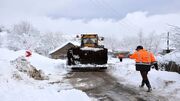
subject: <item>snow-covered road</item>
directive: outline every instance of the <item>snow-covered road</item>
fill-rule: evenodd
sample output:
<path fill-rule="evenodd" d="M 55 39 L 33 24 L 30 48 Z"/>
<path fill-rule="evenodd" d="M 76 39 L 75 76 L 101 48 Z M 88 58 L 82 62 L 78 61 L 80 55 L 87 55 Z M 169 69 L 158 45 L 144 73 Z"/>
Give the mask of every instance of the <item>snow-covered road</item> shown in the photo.
<path fill-rule="evenodd" d="M 167 101 L 166 98 L 160 96 L 154 95 L 151 93 L 147 93 L 147 92 L 140 89 L 139 91 L 136 87 L 134 89 L 133 87 L 135 86 L 129 85 L 124 85 L 120 83 L 119 82 L 120 79 L 118 80 L 108 73 L 106 72 L 71 72 L 67 75 L 66 79 L 76 88 L 81 90 L 85 92 L 90 96 L 95 98 L 101 101 L 160 101 Z"/>

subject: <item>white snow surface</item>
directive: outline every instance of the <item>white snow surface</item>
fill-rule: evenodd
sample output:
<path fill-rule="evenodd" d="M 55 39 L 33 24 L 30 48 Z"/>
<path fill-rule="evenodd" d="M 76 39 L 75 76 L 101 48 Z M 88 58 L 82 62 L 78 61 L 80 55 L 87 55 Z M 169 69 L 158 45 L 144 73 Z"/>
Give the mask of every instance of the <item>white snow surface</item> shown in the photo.
<path fill-rule="evenodd" d="M 174 72 L 160 71 L 156 71 L 155 69 L 151 69 L 151 70 L 148 74 L 149 79 L 153 90 L 152 93 L 156 95 L 164 96 L 166 98 L 170 101 L 180 101 L 180 74 Z M 140 85 L 142 80 L 141 77 L 140 72 L 135 70 L 135 61 L 130 59 L 123 59 L 123 62 L 120 62 L 119 59 L 115 58 L 110 58 L 108 62 L 111 66 L 109 70 L 110 70 L 109 73 L 114 75 L 118 80 L 119 78 L 119 82 L 124 84 L 125 85 L 131 85 L 138 89 L 140 89 L 138 86 Z M 144 87 L 144 90 L 147 90 L 147 87 Z"/>
<path fill-rule="evenodd" d="M 0 48 L 0 101 L 89 101 L 93 100 L 91 99 L 83 92 L 79 90 L 75 89 L 70 85 L 62 82 L 63 76 L 67 71 L 63 68 L 65 68 L 65 61 L 63 60 L 58 60 L 50 59 L 46 57 L 33 53 L 31 54 L 33 55 L 26 59 L 28 62 L 39 70 L 40 68 L 44 73 L 45 75 L 49 77 L 49 79 L 47 80 L 35 80 L 31 78 L 26 74 L 17 70 L 11 63 L 11 61 L 21 56 L 25 56 L 25 50 L 17 51 L 18 52 L 8 50 L 4 48 Z M 152 87 L 153 89 L 152 94 L 153 94 L 166 97 L 169 101 L 180 101 L 180 74 L 174 72 L 158 71 L 151 69 L 151 70 L 148 74 L 149 79 Z M 141 89 L 138 87 L 141 82 L 141 77 L 139 72 L 135 70 L 135 64 L 134 60 L 128 59 L 123 59 L 123 62 L 119 62 L 119 59 L 115 58 L 109 58 L 108 65 L 111 67 L 108 69 L 110 74 L 114 76 L 118 79 L 120 83 L 125 84 L 133 86 L 137 89 Z M 172 56 L 171 59 L 176 59 L 176 58 Z M 166 55 L 169 59 L 171 57 L 167 55 Z M 145 90 L 148 88 L 144 87 L 143 89 Z M 176 56 L 178 55 L 177 53 Z"/>
<path fill-rule="evenodd" d="M 63 70 L 65 63 L 65 61 L 61 60 L 56 60 L 47 58 L 43 56 L 39 55 L 35 53 L 32 53 L 32 56 L 25 59 L 29 61 L 29 63 L 35 67 L 39 70 L 40 68 L 45 74 L 45 75 L 49 77 L 49 79 L 47 80 L 36 80 L 32 78 L 31 78 L 26 74 L 17 70 L 11 63 L 12 60 L 14 60 L 19 57 L 25 55 L 25 50 L 17 51 L 18 52 L 8 50 L 4 48 L 0 48 L 0 101 L 90 101 L 90 98 L 83 92 L 79 90 L 72 88 L 71 85 L 66 84 L 62 83 L 63 76 L 66 72 L 64 68 Z"/>
<path fill-rule="evenodd" d="M 174 51 L 173 51 L 168 54 L 167 54 L 163 56 L 158 56 L 158 58 L 157 58 L 159 62 L 164 63 L 168 63 L 169 61 L 173 61 L 177 63 L 175 64 L 180 64 L 180 51 L 176 51 L 178 50 Z"/>

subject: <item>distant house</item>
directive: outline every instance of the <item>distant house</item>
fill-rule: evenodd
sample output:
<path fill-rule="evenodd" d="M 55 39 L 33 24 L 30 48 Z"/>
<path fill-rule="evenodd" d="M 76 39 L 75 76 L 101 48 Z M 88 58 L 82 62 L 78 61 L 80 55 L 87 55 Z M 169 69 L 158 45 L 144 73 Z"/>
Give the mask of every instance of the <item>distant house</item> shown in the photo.
<path fill-rule="evenodd" d="M 53 49 L 50 53 L 49 51 L 49 56 L 50 54 L 51 58 L 56 59 L 65 59 L 67 57 L 67 53 L 68 49 L 71 49 L 69 48 L 80 46 L 80 43 L 76 42 L 68 42 L 59 47 L 54 50 Z"/>

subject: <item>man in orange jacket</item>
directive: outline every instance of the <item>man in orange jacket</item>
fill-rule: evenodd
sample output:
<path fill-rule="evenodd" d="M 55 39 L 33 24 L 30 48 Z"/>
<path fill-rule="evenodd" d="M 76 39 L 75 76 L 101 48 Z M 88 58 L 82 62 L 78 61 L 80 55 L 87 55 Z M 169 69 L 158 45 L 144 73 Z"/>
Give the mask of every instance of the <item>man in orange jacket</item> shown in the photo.
<path fill-rule="evenodd" d="M 147 75 L 151 68 L 151 66 L 154 66 L 157 71 L 158 69 L 158 67 L 157 62 L 153 54 L 144 49 L 143 50 L 143 46 L 137 46 L 136 51 L 131 55 L 130 56 L 131 59 L 135 59 L 136 63 L 136 70 L 139 71 L 140 71 L 142 78 L 142 82 L 140 86 L 141 87 L 145 86 L 144 85 L 145 83 L 148 88 L 148 91 L 146 92 L 148 92 L 152 91 L 150 83 L 148 79 Z"/>

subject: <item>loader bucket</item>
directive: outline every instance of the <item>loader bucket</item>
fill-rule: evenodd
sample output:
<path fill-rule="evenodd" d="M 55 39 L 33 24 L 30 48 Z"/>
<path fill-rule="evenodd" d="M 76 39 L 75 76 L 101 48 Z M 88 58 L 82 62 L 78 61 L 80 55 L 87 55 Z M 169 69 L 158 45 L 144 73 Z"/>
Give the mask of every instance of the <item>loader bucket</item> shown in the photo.
<path fill-rule="evenodd" d="M 68 65 L 74 65 L 85 64 L 89 64 L 102 65 L 107 64 L 108 57 L 107 56 L 107 50 L 106 48 L 102 48 L 102 49 L 97 51 L 87 50 L 82 50 L 79 48 L 73 48 L 75 49 L 70 49 L 67 54 L 68 60 Z"/>

